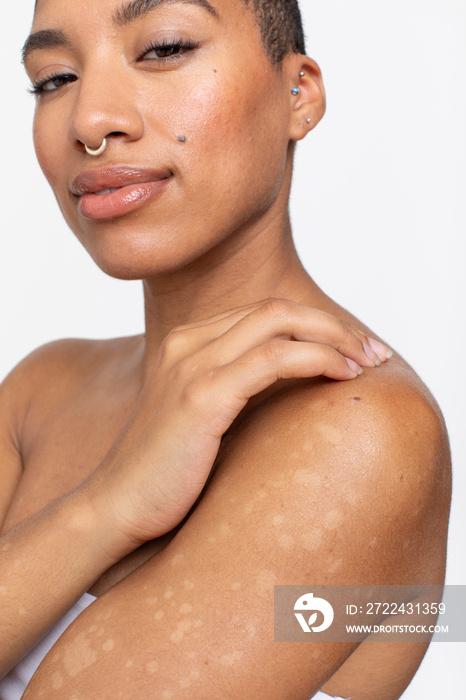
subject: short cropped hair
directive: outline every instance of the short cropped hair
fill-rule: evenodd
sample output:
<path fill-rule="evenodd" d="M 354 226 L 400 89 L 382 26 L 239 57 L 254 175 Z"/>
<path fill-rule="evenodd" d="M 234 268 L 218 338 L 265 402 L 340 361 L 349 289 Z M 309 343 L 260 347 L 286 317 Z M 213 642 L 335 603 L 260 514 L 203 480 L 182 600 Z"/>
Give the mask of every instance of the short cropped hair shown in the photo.
<path fill-rule="evenodd" d="M 268 56 L 273 64 L 280 64 L 288 53 L 306 53 L 303 27 L 301 15 L 297 0 L 241 0 L 252 11 L 260 28 L 263 44 Z"/>

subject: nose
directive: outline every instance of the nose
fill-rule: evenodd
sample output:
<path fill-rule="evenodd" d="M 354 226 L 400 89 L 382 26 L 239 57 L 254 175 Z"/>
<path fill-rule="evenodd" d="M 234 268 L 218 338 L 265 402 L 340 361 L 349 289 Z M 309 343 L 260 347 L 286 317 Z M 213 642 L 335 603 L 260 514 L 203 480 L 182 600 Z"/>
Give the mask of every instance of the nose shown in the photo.
<path fill-rule="evenodd" d="M 84 153 L 90 149 L 98 151 L 105 138 L 108 147 L 118 142 L 129 142 L 138 140 L 144 134 L 144 120 L 138 108 L 136 96 L 128 80 L 117 79 L 115 72 L 104 72 L 96 69 L 82 76 L 80 80 L 76 99 L 68 131 L 68 139 L 76 150 Z"/>

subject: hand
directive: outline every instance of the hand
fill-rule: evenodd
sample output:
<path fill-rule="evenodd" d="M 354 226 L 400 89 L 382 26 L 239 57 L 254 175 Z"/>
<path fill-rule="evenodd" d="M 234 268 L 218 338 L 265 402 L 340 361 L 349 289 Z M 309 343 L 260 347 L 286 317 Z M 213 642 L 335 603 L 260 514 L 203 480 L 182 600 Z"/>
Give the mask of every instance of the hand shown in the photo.
<path fill-rule="evenodd" d="M 332 315 L 284 299 L 271 299 L 231 310 L 208 319 L 174 328 L 165 338 L 159 350 L 151 373 L 137 401 L 127 424 L 104 461 L 84 485 L 96 507 L 111 515 L 113 531 L 120 533 L 115 560 L 145 542 L 165 534 L 181 522 L 203 489 L 217 455 L 222 436 L 252 396 L 262 391 L 280 379 L 325 376 L 339 381 L 356 378 L 364 366 L 372 368 L 391 355 L 391 351 Z M 380 359 L 370 347 L 371 342 L 381 355 Z"/>

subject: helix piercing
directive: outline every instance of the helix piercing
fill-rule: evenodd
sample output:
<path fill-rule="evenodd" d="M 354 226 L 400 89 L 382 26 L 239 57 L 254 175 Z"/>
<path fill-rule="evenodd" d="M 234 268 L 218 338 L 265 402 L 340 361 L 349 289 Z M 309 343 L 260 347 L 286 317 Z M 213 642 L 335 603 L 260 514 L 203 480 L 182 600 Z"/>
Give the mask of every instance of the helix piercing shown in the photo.
<path fill-rule="evenodd" d="M 104 152 L 107 146 L 107 142 L 106 138 L 104 138 L 100 146 L 96 149 L 92 149 L 85 144 L 84 145 L 85 150 L 89 155 L 94 156 L 98 156 Z"/>

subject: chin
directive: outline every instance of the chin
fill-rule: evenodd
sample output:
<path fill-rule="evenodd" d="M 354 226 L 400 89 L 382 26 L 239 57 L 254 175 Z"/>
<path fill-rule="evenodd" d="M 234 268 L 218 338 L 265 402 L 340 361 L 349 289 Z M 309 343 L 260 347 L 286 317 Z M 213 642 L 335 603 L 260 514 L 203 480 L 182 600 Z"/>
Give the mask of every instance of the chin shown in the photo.
<path fill-rule="evenodd" d="M 195 235 L 190 236 L 188 241 L 185 234 L 177 236 L 173 231 L 168 235 L 161 235 L 160 230 L 157 236 L 136 235 L 133 231 L 132 235 L 116 236 L 102 236 L 84 240 L 80 236 L 80 241 L 99 268 L 108 275 L 114 278 L 124 280 L 141 280 L 173 273 L 179 271 L 200 259 L 211 247 L 215 247 L 215 241 L 197 241 Z"/>
<path fill-rule="evenodd" d="M 111 277 L 122 280 L 140 280 L 167 274 L 183 267 L 183 261 L 179 260 L 168 259 L 154 251 L 150 254 L 139 255 L 135 254 L 124 254 L 123 250 L 117 255 L 106 254 L 101 251 L 97 254 L 90 254 L 94 261 L 103 272 Z"/>

